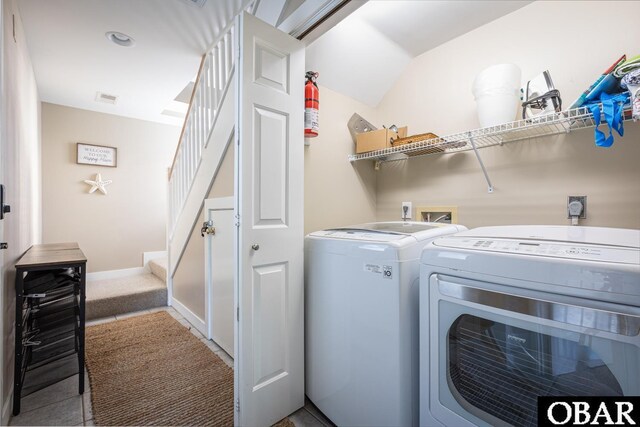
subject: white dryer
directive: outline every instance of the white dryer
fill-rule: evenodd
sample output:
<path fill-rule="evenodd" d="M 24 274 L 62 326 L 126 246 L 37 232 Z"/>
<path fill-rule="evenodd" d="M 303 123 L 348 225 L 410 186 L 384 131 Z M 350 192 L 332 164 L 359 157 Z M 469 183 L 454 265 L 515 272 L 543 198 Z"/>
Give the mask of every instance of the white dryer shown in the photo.
<path fill-rule="evenodd" d="M 337 425 L 354 426 L 407 426 L 417 424 L 418 418 L 418 301 L 419 263 L 422 247 L 434 238 L 466 230 L 464 226 L 436 223 L 412 222 L 384 222 L 366 224 L 311 233 L 305 240 L 305 302 L 306 334 L 305 338 L 306 394 L 317 407 Z"/>
<path fill-rule="evenodd" d="M 421 263 L 420 296 L 420 425 L 477 426 L 499 425 L 537 426 L 537 396 L 619 396 L 640 395 L 640 231 L 593 227 L 510 226 L 479 228 L 433 241 L 424 250 Z"/>

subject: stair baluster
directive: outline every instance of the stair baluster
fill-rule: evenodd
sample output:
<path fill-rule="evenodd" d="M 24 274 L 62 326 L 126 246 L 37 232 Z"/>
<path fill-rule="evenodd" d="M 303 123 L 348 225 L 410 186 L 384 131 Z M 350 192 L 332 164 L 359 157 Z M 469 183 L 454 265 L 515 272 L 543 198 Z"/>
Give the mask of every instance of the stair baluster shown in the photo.
<path fill-rule="evenodd" d="M 234 65 L 233 48 L 233 28 L 231 28 L 218 41 L 212 49 L 203 57 L 192 94 L 189 108 L 187 113 L 172 167 L 169 173 L 169 201 L 168 230 L 170 241 L 196 175 L 202 156 L 203 151 L 207 146 L 220 106 L 223 94 L 230 82 Z"/>

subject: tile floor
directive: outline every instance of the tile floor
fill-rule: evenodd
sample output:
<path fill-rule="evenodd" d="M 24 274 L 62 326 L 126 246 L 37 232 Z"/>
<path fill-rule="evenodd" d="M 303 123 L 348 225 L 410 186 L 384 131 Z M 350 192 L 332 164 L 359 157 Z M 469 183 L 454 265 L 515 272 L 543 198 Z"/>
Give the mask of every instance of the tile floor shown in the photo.
<path fill-rule="evenodd" d="M 21 403 L 21 411 L 19 415 L 11 418 L 9 425 L 21 426 L 34 425 L 83 426 L 94 426 L 90 396 L 90 385 L 87 373 L 85 369 L 85 391 L 84 395 L 78 395 L 78 376 L 76 375 L 22 398 Z M 233 368 L 233 359 L 213 342 L 208 340 L 174 309 L 169 306 L 88 321 L 87 326 L 99 324 L 157 311 L 164 310 L 168 312 L 204 343 L 226 363 Z M 334 425 L 307 399 L 305 406 L 288 417 L 297 427 L 329 427 Z"/>

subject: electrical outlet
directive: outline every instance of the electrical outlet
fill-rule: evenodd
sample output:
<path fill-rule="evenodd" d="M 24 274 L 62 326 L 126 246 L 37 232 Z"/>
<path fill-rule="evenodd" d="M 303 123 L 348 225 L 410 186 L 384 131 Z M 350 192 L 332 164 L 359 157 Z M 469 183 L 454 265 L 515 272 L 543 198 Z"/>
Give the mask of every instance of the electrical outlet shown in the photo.
<path fill-rule="evenodd" d="M 412 202 L 402 202 L 401 218 L 404 220 L 411 220 L 412 218 Z"/>
<path fill-rule="evenodd" d="M 587 197 L 588 196 L 568 196 L 567 203 L 567 218 L 571 220 L 571 215 L 569 214 L 569 210 L 568 206 L 571 202 L 575 201 L 579 201 L 582 205 L 583 206 L 582 211 L 579 217 L 579 219 L 586 219 Z"/>

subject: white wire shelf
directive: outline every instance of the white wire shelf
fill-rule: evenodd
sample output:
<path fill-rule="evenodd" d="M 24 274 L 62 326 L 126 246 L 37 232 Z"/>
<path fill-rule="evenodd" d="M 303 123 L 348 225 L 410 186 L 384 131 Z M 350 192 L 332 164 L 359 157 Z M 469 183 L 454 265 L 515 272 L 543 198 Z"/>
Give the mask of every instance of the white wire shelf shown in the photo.
<path fill-rule="evenodd" d="M 406 160 L 413 157 L 460 152 L 504 144 L 506 143 L 570 132 L 579 129 L 594 127 L 595 123 L 590 111 L 586 106 L 574 109 L 540 116 L 523 120 L 519 120 L 495 126 L 477 129 L 436 138 L 418 141 L 412 143 L 359 154 L 349 155 L 348 159 L 352 162 L 367 159 L 376 160 L 376 163 Z M 625 110 L 624 121 L 631 119 L 630 110 Z"/>

